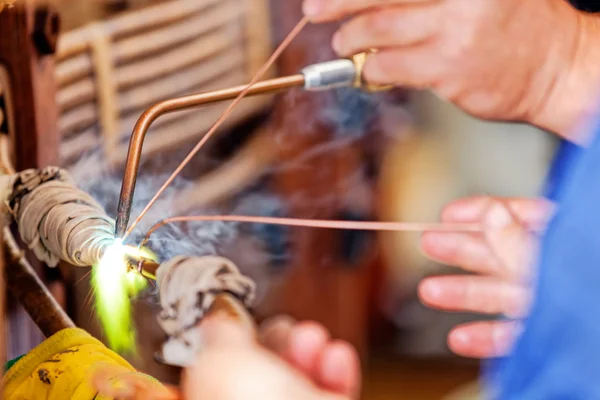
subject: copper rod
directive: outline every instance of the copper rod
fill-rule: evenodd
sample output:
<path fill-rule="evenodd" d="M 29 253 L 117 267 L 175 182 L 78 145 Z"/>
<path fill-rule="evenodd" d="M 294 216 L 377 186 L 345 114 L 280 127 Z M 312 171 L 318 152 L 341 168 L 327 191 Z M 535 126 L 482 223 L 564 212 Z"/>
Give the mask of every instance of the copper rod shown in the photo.
<path fill-rule="evenodd" d="M 456 223 L 452 224 L 444 223 L 417 223 L 395 222 L 374 222 L 352 221 L 318 220 L 287 218 L 265 217 L 233 215 L 211 215 L 209 216 L 184 216 L 168 218 L 158 222 L 149 229 L 140 246 L 146 245 L 152 234 L 161 227 L 171 223 L 196 221 L 201 222 L 217 221 L 228 222 L 258 223 L 263 224 L 330 229 L 343 229 L 377 231 L 418 232 L 432 231 L 445 232 L 453 232 L 480 233 L 484 231 L 481 224 Z"/>
<path fill-rule="evenodd" d="M 144 113 L 136 125 L 130 143 L 117 213 L 115 236 L 125 239 L 160 196 L 195 155 L 214 134 L 243 98 L 249 94 L 265 93 L 304 85 L 304 75 L 298 75 L 270 80 L 261 83 L 257 81 L 263 76 L 292 41 L 308 23 L 308 19 L 304 17 L 283 41 L 256 74 L 248 85 L 241 87 L 165 101 L 152 107 Z M 165 182 L 145 207 L 129 229 L 127 228 L 139 165 L 144 138 L 151 123 L 163 113 L 170 112 L 207 103 L 207 102 L 224 100 L 235 96 L 235 99 L 211 128 Z"/>
<path fill-rule="evenodd" d="M 10 291 L 24 308 L 35 323 L 45 336 L 49 337 L 64 329 L 76 327 L 76 326 L 42 282 L 34 269 L 28 262 L 19 246 L 8 228 L 3 230 L 3 237 L 5 244 L 7 265 L 5 274 L 7 286 Z"/>

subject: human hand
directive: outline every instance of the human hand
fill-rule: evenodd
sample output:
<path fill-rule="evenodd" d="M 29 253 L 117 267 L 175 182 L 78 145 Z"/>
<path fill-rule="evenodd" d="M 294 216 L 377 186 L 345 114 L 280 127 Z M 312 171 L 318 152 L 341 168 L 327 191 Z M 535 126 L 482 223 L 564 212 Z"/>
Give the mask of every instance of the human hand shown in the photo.
<path fill-rule="evenodd" d="M 481 223 L 485 233 L 478 234 L 427 232 L 422 237 L 422 250 L 432 259 L 445 264 L 457 266 L 473 274 L 431 277 L 424 280 L 419 287 L 419 296 L 426 305 L 439 310 L 469 312 L 487 314 L 505 314 L 511 321 L 487 321 L 464 324 L 454 328 L 448 336 L 448 344 L 451 350 L 462 356 L 480 358 L 496 357 L 508 354 L 519 330 L 519 319 L 527 314 L 530 297 L 530 289 L 527 283 L 532 273 L 532 259 L 535 254 L 537 242 L 531 231 L 539 231 L 544 228 L 552 210 L 551 204 L 545 200 L 533 199 L 495 200 L 484 196 L 458 201 L 447 206 L 442 214 L 442 222 L 447 223 Z"/>
<path fill-rule="evenodd" d="M 579 12 L 563 0 L 338 0 L 304 0 L 304 10 L 313 22 L 322 22 L 349 17 L 334 37 L 333 47 L 343 57 L 373 48 L 380 50 L 368 59 L 364 69 L 366 81 L 381 84 L 394 84 L 415 88 L 429 89 L 477 117 L 494 120 L 525 121 L 567 137 L 585 115 L 594 111 L 600 77 L 597 66 L 600 59 L 597 41 L 600 36 L 599 18 Z"/>
<path fill-rule="evenodd" d="M 279 318 L 266 325 L 262 333 L 262 345 L 257 342 L 244 331 L 228 321 L 216 319 L 202 323 L 203 341 L 206 345 L 200 353 L 194 366 L 185 371 L 183 382 L 184 398 L 189 400 L 210 398 L 223 400 L 248 399 L 277 400 L 281 399 L 300 400 L 348 400 L 358 398 L 360 376 L 358 355 L 350 345 L 344 342 L 331 340 L 326 330 L 316 323 L 306 322 L 297 324 L 290 320 Z"/>

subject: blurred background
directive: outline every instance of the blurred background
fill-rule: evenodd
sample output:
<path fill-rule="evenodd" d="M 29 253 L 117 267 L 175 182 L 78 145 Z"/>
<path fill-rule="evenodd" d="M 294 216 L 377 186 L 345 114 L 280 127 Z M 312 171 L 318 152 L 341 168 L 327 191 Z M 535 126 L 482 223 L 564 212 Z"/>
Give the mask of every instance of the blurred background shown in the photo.
<path fill-rule="evenodd" d="M 480 122 L 429 94 L 399 90 L 371 95 L 349 89 L 309 94 L 300 90 L 245 100 L 222 131 L 188 166 L 179 180 L 141 224 L 142 231 L 159 219 L 174 215 L 218 212 L 323 219 L 437 222 L 441 208 L 451 200 L 470 195 L 531 196 L 537 194 L 556 145 L 552 137 L 528 126 Z M 81 186 L 92 193 L 114 216 L 129 135 L 140 113 L 155 102 L 172 97 L 246 83 L 301 17 L 301 0 L 51 0 L 47 8 L 61 17 L 61 29 L 46 92 L 40 94 L 55 120 L 45 135 L 55 137 L 44 154 L 72 172 Z M 151 244 L 163 258 L 178 254 L 219 254 L 230 258 L 259 284 L 259 300 L 255 313 L 259 320 L 281 313 L 324 323 L 335 336 L 349 341 L 359 349 L 365 367 L 364 399 L 442 399 L 465 387 L 476 390 L 479 362 L 454 357 L 447 349 L 446 334 L 456 324 L 480 318 L 476 315 L 446 314 L 426 309 L 416 298 L 416 285 L 426 275 L 458 272 L 453 268 L 427 261 L 418 249 L 418 234 L 389 234 L 215 223 L 179 226 L 164 230 Z M 147 138 L 133 216 L 228 105 L 220 104 L 165 116 L 154 124 Z M 70 268 L 50 269 L 40 266 L 40 273 L 77 324 L 101 338 L 103 334 L 95 320 L 87 271 Z M 154 294 L 148 292 L 135 301 L 135 319 L 139 334 L 138 356 L 132 360 L 137 367 L 165 381 L 177 382 L 178 371 L 157 365 L 152 358 L 163 338 L 155 318 L 158 307 Z M 329 44 L 337 24 L 308 26 L 285 52 L 269 76 L 295 74 L 308 64 L 335 58 Z M 21 309 L 12 304 L 9 313 L 9 359 L 27 351 L 43 338 Z"/>

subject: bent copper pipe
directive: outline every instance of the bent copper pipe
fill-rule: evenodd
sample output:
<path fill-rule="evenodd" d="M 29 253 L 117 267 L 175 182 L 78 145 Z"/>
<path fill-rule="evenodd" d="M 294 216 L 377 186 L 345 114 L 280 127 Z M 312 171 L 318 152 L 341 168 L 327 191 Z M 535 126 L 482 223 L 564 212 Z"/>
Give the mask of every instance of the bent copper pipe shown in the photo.
<path fill-rule="evenodd" d="M 236 98 L 247 89 L 247 85 L 241 85 L 233 88 L 208 92 L 167 100 L 156 104 L 144 112 L 136 124 L 129 145 L 124 176 L 117 213 L 115 233 L 117 237 L 122 237 L 126 234 L 142 151 L 143 143 L 147 132 L 151 124 L 160 116 L 164 114 L 189 108 Z M 366 82 L 363 75 L 363 69 L 369 54 L 377 53 L 375 49 L 354 55 L 351 59 L 341 59 L 316 64 L 306 67 L 300 74 L 268 80 L 251 85 L 246 96 L 252 96 L 275 92 L 296 87 L 302 87 L 309 91 L 320 91 L 343 87 L 356 87 L 368 92 L 374 92 L 392 89 L 391 85 L 379 85 Z"/>
<path fill-rule="evenodd" d="M 133 198 L 142 152 L 145 137 L 152 123 L 162 115 L 173 112 L 232 99 L 236 98 L 242 91 L 246 89 L 247 85 L 242 85 L 231 88 L 207 92 L 171 99 L 155 104 L 144 112 L 136 124 L 130 140 L 117 214 L 115 235 L 120 238 L 125 234 L 128 225 Z M 250 88 L 246 96 L 253 96 L 275 92 L 295 87 L 302 87 L 305 83 L 305 77 L 301 74 L 273 79 L 257 83 Z"/>

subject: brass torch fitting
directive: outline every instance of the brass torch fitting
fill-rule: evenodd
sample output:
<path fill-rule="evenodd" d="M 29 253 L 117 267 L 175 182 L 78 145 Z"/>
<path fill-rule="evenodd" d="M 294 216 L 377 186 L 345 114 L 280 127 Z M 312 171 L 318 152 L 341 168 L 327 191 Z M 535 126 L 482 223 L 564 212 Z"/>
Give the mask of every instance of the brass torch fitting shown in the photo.
<path fill-rule="evenodd" d="M 392 89 L 394 85 L 383 85 L 373 84 L 366 81 L 364 77 L 364 67 L 369 56 L 377 52 L 377 50 L 373 49 L 368 52 L 364 52 L 357 54 L 352 57 L 353 64 L 355 68 L 355 76 L 354 87 L 359 88 L 366 92 L 370 92 L 370 93 L 388 90 Z"/>

